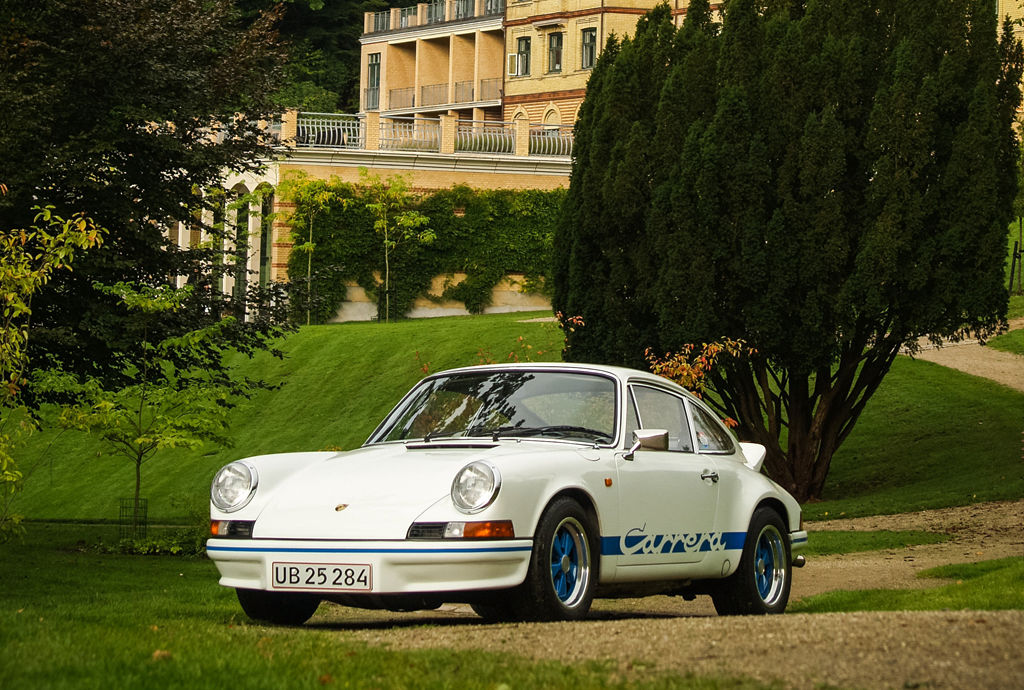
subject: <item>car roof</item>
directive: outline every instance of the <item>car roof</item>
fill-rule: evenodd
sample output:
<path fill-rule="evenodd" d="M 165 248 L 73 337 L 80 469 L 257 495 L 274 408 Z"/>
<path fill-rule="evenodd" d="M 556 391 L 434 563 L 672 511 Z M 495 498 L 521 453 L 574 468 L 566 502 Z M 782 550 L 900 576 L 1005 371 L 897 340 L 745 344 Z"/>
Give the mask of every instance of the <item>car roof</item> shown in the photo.
<path fill-rule="evenodd" d="M 468 366 L 437 372 L 426 378 L 454 374 L 493 371 L 549 371 L 556 372 L 600 374 L 608 375 L 619 380 L 622 384 L 631 383 L 645 383 L 666 388 L 678 393 L 682 393 L 689 397 L 695 398 L 689 391 L 668 379 L 645 371 L 619 366 L 583 363 L 549 362 L 514 362 Z"/>

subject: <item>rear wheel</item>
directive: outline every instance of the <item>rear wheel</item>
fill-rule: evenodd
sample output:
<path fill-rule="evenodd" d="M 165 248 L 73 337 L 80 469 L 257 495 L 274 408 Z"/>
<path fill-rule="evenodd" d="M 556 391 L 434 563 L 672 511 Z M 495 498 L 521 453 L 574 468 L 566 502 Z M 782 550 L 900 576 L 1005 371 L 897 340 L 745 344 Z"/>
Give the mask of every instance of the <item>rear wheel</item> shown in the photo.
<path fill-rule="evenodd" d="M 596 549 L 596 531 L 591 516 L 573 498 L 561 497 L 550 504 L 540 519 L 534 538 L 534 546 L 526 580 L 516 592 L 516 611 L 526 618 L 541 620 L 575 620 L 585 617 L 592 603 L 597 574 L 593 556 Z"/>
<path fill-rule="evenodd" d="M 243 611 L 253 620 L 280 625 L 302 625 L 316 612 L 321 600 L 313 594 L 271 592 L 238 588 L 236 592 Z"/>
<path fill-rule="evenodd" d="M 738 568 L 732 575 L 716 583 L 712 591 L 712 598 L 717 612 L 721 615 L 764 614 L 782 613 L 786 608 L 791 586 L 791 566 L 790 549 L 783 520 L 775 510 L 765 507 L 756 510 L 751 521 Z"/>

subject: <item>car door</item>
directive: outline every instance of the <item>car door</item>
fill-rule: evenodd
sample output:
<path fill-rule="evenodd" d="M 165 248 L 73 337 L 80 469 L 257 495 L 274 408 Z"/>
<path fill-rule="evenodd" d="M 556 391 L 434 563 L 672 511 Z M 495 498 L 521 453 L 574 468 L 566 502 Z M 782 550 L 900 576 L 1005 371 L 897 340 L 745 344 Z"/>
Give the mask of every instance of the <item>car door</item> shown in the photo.
<path fill-rule="evenodd" d="M 634 428 L 669 430 L 668 450 L 638 450 L 631 456 L 620 456 L 618 463 L 621 532 L 618 536 L 618 544 L 608 544 L 619 557 L 618 565 L 651 565 L 700 562 L 714 546 L 714 531 L 718 492 L 715 456 L 695 454 L 685 403 L 682 397 L 652 386 L 633 384 L 628 387 L 626 439 L 631 439 Z"/>

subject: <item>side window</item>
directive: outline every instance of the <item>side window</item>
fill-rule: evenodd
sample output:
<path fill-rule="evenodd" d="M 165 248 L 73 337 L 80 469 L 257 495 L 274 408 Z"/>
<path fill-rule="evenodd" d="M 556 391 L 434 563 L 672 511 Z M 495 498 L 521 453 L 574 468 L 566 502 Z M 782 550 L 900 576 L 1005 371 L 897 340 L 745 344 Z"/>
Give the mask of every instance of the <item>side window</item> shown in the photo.
<path fill-rule="evenodd" d="M 666 429 L 669 433 L 669 450 L 675 451 L 692 452 L 691 438 L 683 400 L 666 392 L 644 386 L 631 386 L 637 406 L 641 427 L 647 429 Z"/>
<path fill-rule="evenodd" d="M 693 423 L 696 434 L 698 450 L 712 452 L 730 452 L 734 451 L 734 445 L 731 437 L 721 425 L 707 412 L 702 408 L 696 405 L 690 405 L 693 416 Z"/>

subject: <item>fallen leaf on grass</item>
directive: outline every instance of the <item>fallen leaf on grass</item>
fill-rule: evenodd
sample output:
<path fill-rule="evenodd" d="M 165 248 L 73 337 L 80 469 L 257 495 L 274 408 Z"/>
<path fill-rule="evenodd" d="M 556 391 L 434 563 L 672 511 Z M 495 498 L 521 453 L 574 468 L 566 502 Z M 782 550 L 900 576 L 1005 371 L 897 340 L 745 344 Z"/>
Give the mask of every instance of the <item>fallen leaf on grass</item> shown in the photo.
<path fill-rule="evenodd" d="M 157 661 L 168 660 L 172 658 L 172 654 L 167 650 L 158 649 L 153 652 L 151 659 L 153 661 Z"/>

